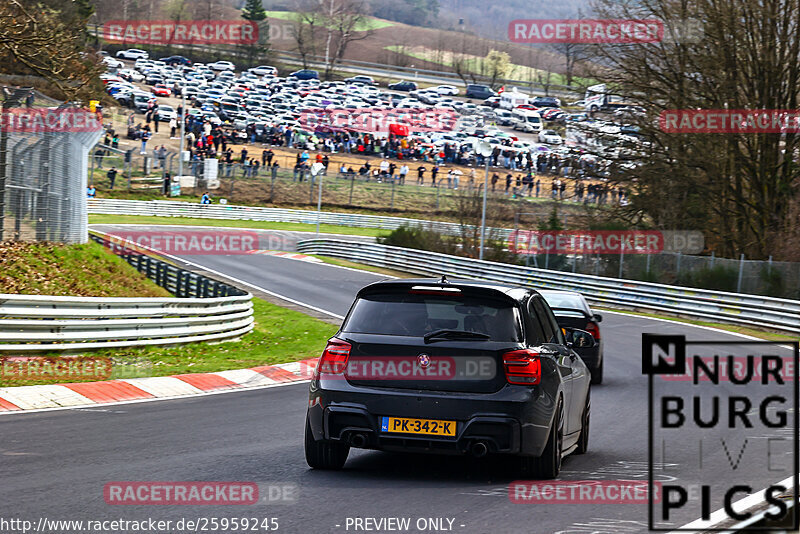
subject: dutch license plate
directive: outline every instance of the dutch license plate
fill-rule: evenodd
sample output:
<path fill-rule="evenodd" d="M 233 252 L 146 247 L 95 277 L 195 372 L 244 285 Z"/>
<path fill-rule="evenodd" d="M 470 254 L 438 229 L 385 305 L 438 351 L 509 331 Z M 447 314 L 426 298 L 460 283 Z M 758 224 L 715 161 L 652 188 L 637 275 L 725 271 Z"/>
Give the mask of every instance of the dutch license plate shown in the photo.
<path fill-rule="evenodd" d="M 393 417 L 381 417 L 381 432 L 427 435 L 456 436 L 456 421 L 434 420 Z"/>

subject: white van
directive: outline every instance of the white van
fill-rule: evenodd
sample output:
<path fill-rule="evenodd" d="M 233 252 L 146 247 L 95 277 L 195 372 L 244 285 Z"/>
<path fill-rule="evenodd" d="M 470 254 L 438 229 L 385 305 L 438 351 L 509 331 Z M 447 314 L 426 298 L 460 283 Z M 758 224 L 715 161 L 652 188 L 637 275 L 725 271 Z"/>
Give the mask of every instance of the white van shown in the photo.
<path fill-rule="evenodd" d="M 519 131 L 538 134 L 542 130 L 543 126 L 542 120 L 540 114 L 536 111 L 520 108 L 512 110 L 512 128 Z"/>
<path fill-rule="evenodd" d="M 519 106 L 529 104 L 529 96 L 514 89 L 511 91 L 507 91 L 500 94 L 500 99 L 499 106 L 504 109 L 511 110 Z"/>

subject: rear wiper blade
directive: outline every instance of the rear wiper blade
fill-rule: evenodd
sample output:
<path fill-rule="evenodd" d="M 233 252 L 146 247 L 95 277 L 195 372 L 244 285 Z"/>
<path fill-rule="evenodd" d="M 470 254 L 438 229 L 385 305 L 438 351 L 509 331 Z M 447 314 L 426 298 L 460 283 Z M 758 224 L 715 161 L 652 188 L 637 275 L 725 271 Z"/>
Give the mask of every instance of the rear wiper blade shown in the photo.
<path fill-rule="evenodd" d="M 440 329 L 428 333 L 423 336 L 424 341 L 427 343 L 436 338 L 451 339 L 459 339 L 457 338 L 465 339 L 486 340 L 490 339 L 490 336 L 486 334 L 475 332 L 456 330 Z"/>

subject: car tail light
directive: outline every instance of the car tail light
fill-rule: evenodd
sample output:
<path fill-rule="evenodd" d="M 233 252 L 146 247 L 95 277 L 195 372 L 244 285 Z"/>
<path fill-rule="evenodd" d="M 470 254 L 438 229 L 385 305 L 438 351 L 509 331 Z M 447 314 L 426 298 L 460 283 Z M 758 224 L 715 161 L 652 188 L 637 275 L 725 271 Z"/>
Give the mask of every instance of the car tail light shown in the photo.
<path fill-rule="evenodd" d="M 508 383 L 512 384 L 527 385 L 535 385 L 540 383 L 541 377 L 541 361 L 538 353 L 527 349 L 522 349 L 508 352 L 503 355 L 503 363 Z"/>
<path fill-rule="evenodd" d="M 596 341 L 600 342 L 600 330 L 598 324 L 592 321 L 589 321 L 584 329 L 588 332 L 594 337 Z"/>
<path fill-rule="evenodd" d="M 351 349 L 351 344 L 335 338 L 331 338 L 323 352 L 315 371 L 315 378 L 319 377 L 321 373 L 332 374 L 342 374 L 346 368 Z"/>

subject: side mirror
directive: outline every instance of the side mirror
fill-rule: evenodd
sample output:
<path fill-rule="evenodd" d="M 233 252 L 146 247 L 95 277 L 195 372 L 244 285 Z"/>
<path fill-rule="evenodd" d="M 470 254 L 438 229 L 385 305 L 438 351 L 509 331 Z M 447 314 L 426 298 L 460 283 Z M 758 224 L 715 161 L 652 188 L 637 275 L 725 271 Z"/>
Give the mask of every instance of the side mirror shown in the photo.
<path fill-rule="evenodd" d="M 568 347 L 573 348 L 591 348 L 596 346 L 596 341 L 592 334 L 583 330 L 571 328 L 564 328 L 565 337 Z"/>
<path fill-rule="evenodd" d="M 602 322 L 603 318 L 601 314 L 597 313 L 596 313 L 592 316 L 594 320 L 594 321 L 598 323 Z"/>

